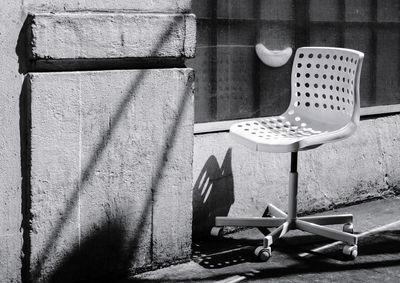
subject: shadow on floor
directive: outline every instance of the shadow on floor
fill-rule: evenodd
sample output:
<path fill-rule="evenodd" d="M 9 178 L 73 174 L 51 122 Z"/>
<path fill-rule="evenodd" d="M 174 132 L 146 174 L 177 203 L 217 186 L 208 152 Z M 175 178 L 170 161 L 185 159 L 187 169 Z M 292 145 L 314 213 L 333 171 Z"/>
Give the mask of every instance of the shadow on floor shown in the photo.
<path fill-rule="evenodd" d="M 284 264 L 280 267 L 269 268 L 266 266 L 253 275 L 253 279 L 281 278 L 305 274 L 320 274 L 332 272 L 334 273 L 341 272 L 352 271 L 355 276 L 360 275 L 360 279 L 365 278 L 365 275 L 362 275 L 366 270 L 380 272 L 374 269 L 383 269 L 393 267 L 397 270 L 400 265 L 400 231 L 397 230 L 393 231 L 385 231 L 364 237 L 359 240 L 359 253 L 356 260 L 350 260 L 344 256 L 341 251 L 342 245 L 338 245 L 326 250 L 322 253 L 312 253 L 314 256 L 302 258 L 298 256 L 298 253 L 294 253 L 293 246 L 287 246 L 286 242 L 282 245 L 286 245 L 285 249 L 286 251 L 289 247 L 292 251 L 291 257 L 298 260 L 296 264 L 285 266 Z M 296 241 L 293 238 L 293 242 L 301 243 L 301 241 Z"/>
<path fill-rule="evenodd" d="M 400 231 L 386 231 L 364 237 L 359 240 L 359 255 L 356 261 L 351 260 L 342 254 L 343 243 L 320 252 L 313 252 L 310 250 L 333 242 L 322 237 L 311 235 L 297 235 L 282 239 L 274 246 L 273 253 L 283 253 L 299 263 L 292 266 L 285 266 L 283 269 L 285 274 L 295 274 L 297 270 L 306 268 L 307 272 L 344 270 L 362 268 L 372 265 L 376 267 L 385 266 L 400 265 Z M 236 265 L 246 262 L 260 262 L 254 254 L 254 250 L 257 246 L 262 245 L 262 240 L 247 240 L 239 239 L 225 238 L 212 241 L 205 241 L 195 244 L 193 250 L 193 260 L 205 268 L 213 269 Z M 268 268 L 268 263 L 265 262 L 268 275 L 275 276 L 283 276 L 280 269 Z M 398 255 L 396 260 L 379 260 L 383 257 L 387 258 L 388 255 Z M 366 262 L 364 258 L 369 256 L 376 256 L 376 261 L 370 262 Z M 314 256 L 309 257 L 300 257 L 299 254 L 306 252 Z M 314 263 L 318 263 L 316 267 Z"/>
<path fill-rule="evenodd" d="M 211 241 L 199 241 L 193 245 L 193 251 L 192 260 L 205 268 L 213 269 L 216 268 L 221 268 L 246 262 L 258 262 L 258 260 L 254 254 L 254 248 L 262 244 L 262 241 L 258 240 L 246 240 L 240 239 L 240 240 L 229 238 L 224 238 Z"/>
<path fill-rule="evenodd" d="M 385 278 L 386 282 L 398 282 L 400 261 L 400 230 L 392 230 L 372 234 L 361 238 L 359 242 L 359 256 L 355 261 L 341 260 L 337 257 L 341 252 L 341 245 L 335 246 L 331 249 L 310 257 L 298 257 L 299 252 L 306 251 L 305 246 L 320 246 L 328 242 L 317 236 L 309 235 L 295 235 L 282 240 L 276 245 L 271 259 L 267 262 L 258 262 L 253 253 L 254 248 L 262 242 L 259 240 L 226 238 L 219 240 L 198 242 L 194 247 L 193 260 L 205 269 L 196 268 L 194 273 L 192 267 L 179 269 L 179 277 L 175 279 L 175 273 L 169 273 L 165 276 L 150 277 L 134 278 L 124 281 L 125 283 L 136 282 L 210 282 L 237 277 L 245 278 L 244 282 L 309 282 L 313 281 L 324 282 L 371 282 L 371 274 L 377 274 L 378 278 Z"/>

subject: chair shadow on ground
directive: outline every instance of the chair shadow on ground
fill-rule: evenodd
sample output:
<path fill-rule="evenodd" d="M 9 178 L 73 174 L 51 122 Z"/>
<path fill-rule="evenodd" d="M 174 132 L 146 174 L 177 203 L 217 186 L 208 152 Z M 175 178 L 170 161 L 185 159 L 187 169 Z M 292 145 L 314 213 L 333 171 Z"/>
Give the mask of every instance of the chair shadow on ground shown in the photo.
<path fill-rule="evenodd" d="M 359 239 L 359 255 L 355 261 L 345 257 L 342 253 L 343 244 L 335 245 L 320 252 L 313 252 L 312 249 L 333 243 L 325 238 L 314 235 L 307 234 L 290 236 L 282 239 L 274 245 L 272 258 L 277 253 L 283 254 L 279 259 L 285 259 L 290 258 L 290 264 L 283 262 L 276 262 L 272 265 L 267 262 L 261 263 L 254 254 L 254 249 L 258 246 L 262 244 L 262 233 L 259 240 L 238 238 L 227 238 L 204 241 L 194 246 L 194 251 L 193 260 L 205 268 L 210 269 L 218 269 L 247 262 L 252 263 L 260 262 L 257 265 L 257 272 L 251 275 L 254 279 L 283 277 L 291 275 L 322 272 L 330 272 L 352 270 L 361 270 L 367 268 L 375 268 L 396 266 L 400 266 L 400 230 L 393 230 L 389 231 L 383 231 L 365 236 Z M 303 257 L 298 254 L 307 253 L 310 255 Z"/>
<path fill-rule="evenodd" d="M 254 253 L 254 249 L 262 243 L 262 241 L 254 240 L 225 238 L 221 239 L 214 238 L 206 241 L 199 241 L 193 245 L 193 251 L 192 260 L 194 261 L 203 267 L 209 269 L 218 269 L 246 262 L 256 262 L 258 261 Z"/>
<path fill-rule="evenodd" d="M 297 253 L 307 251 L 303 249 L 295 248 L 302 246 L 304 240 L 307 245 L 324 244 L 328 243 L 320 237 L 313 235 L 303 235 L 288 237 L 289 242 L 285 239 L 276 245 L 273 253 L 281 252 L 296 260 L 287 261 L 287 257 L 281 256 L 274 263 L 274 254 L 270 261 L 242 267 L 236 267 L 237 273 L 233 273 L 231 268 L 224 272 L 215 270 L 246 262 L 256 261 L 256 257 L 252 254 L 253 248 L 262 241 L 256 240 L 226 238 L 218 241 L 204 241 L 194 249 L 199 252 L 199 256 L 195 261 L 205 268 L 214 270 L 208 274 L 211 275 L 204 278 L 204 274 L 199 277 L 193 276 L 188 272 L 188 281 L 194 282 L 223 280 L 227 282 L 227 277 L 239 276 L 243 279 L 247 279 L 262 282 L 269 279 L 273 282 L 277 280 L 287 282 L 295 281 L 292 277 L 297 275 L 316 274 L 315 280 L 326 278 L 324 273 L 333 273 L 338 275 L 336 282 L 350 282 L 343 278 L 345 272 L 349 272 L 360 281 L 365 275 L 358 278 L 357 274 L 364 273 L 367 269 L 396 268 L 400 267 L 400 230 L 390 230 L 372 234 L 361 238 L 359 242 L 359 257 L 354 261 L 331 260 L 340 252 L 340 245 L 329 251 L 309 257 L 299 257 Z M 168 278 L 134 279 L 125 282 L 183 282 L 181 274 L 177 280 L 168 275 Z M 299 282 L 306 282 L 310 277 L 299 277 Z M 228 282 L 237 282 L 232 280 Z"/>
<path fill-rule="evenodd" d="M 300 274 L 315 273 L 349 271 L 361 271 L 365 269 L 391 267 L 400 266 L 400 230 L 393 230 L 391 231 L 384 231 L 363 237 L 359 241 L 359 254 L 356 260 L 350 260 L 344 257 L 341 252 L 342 245 L 336 246 L 321 253 L 312 253 L 314 256 L 306 257 L 298 257 L 298 250 L 293 250 L 293 246 L 283 248 L 287 251 L 289 248 L 292 252 L 291 256 L 299 261 L 296 264 L 274 268 L 266 268 L 254 275 L 257 279 L 266 278 L 274 278 Z M 293 242 L 301 245 L 299 239 L 293 239 Z M 317 236 L 310 237 L 321 238 Z"/>
<path fill-rule="evenodd" d="M 234 184 L 231 161 L 232 150 L 230 147 L 226 153 L 223 161 L 220 167 L 217 159 L 214 155 L 210 156 L 204 165 L 193 187 L 193 211 L 192 234 L 194 240 L 201 239 L 208 236 L 211 229 L 214 225 L 216 216 L 227 216 L 231 206 L 234 202 Z"/>

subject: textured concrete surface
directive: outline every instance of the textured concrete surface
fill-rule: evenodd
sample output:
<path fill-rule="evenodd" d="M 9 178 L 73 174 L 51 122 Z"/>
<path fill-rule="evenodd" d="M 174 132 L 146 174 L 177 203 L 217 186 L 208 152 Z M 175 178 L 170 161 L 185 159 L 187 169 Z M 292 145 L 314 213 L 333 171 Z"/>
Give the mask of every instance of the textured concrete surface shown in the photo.
<path fill-rule="evenodd" d="M 32 105 L 32 137 L 31 204 L 32 220 L 30 269 L 33 279 L 42 282 L 50 279 L 61 282 L 71 279 L 93 279 L 122 274 L 157 263 L 187 259 L 190 253 L 191 199 L 193 136 L 193 72 L 189 69 L 166 69 L 162 70 L 142 70 L 54 73 L 30 73 Z"/>
<path fill-rule="evenodd" d="M 28 45 L 25 39 L 27 28 L 24 24 L 28 14 L 77 12 L 94 13 L 98 12 L 137 13 L 153 13 L 142 17 L 144 25 L 157 23 L 152 28 L 143 30 L 147 37 L 151 34 L 164 31 L 172 19 L 177 19 L 170 32 L 173 38 L 170 42 L 163 38 L 153 48 L 161 48 L 165 55 L 176 47 L 175 54 L 182 56 L 188 55 L 194 45 L 194 22 L 191 16 L 184 17 L 175 13 L 190 13 L 191 0 L 156 0 L 152 1 L 130 0 L 115 1 L 111 0 L 35 1 L 28 0 L 20 1 L 5 0 L 1 2 L 0 17 L 1 21 L 0 30 L 0 88 L 2 93 L 0 97 L 0 201 L 0 282 L 21 282 L 21 277 L 28 276 L 31 245 L 29 231 L 33 226 L 36 230 L 31 231 L 33 236 L 48 228 L 51 233 L 59 228 L 51 216 L 40 225 L 30 224 L 30 190 L 29 115 L 28 85 L 23 83 L 28 64 L 26 60 Z M 49 133 L 49 148 L 48 163 L 41 164 L 43 168 L 47 166 L 48 170 L 43 170 L 43 174 L 64 178 L 65 182 L 49 192 L 39 191 L 44 197 L 42 209 L 34 211 L 37 215 L 54 214 L 65 212 L 60 206 L 62 202 L 74 196 L 67 188 L 71 185 L 76 185 L 76 178 L 83 176 L 77 175 L 79 163 L 76 159 L 77 147 L 70 139 L 76 137 L 75 127 L 77 120 L 72 116 L 76 113 L 68 108 L 54 115 L 61 119 L 60 113 L 65 116 L 65 132 L 56 136 L 62 140 L 64 145 L 72 147 L 63 149 L 61 144 L 56 146 L 57 142 L 50 143 L 57 138 Z M 160 241 L 158 233 L 179 233 L 190 230 L 184 224 L 174 230 L 173 225 L 165 232 L 162 228 L 156 233 L 151 233 L 154 249 L 159 245 L 170 251 L 181 245 L 183 249 L 174 254 L 179 258 L 187 256 L 190 238 L 184 233 L 185 243 L 181 242 L 178 236 L 167 236 L 174 239 L 169 250 L 165 243 Z M 51 259 L 61 256 L 64 246 L 78 247 L 73 241 L 81 241 L 81 248 L 88 242 L 78 234 L 54 243 L 60 247 L 60 254 L 54 254 L 51 246 L 46 247 Z M 77 233 L 79 214 L 71 208 L 60 233 Z M 112 234 L 121 235 L 120 225 L 108 225 L 108 232 L 103 233 L 102 240 Z M 174 197 L 185 201 L 186 189 L 175 192 Z M 64 90 L 74 96 L 73 86 L 67 82 L 59 84 L 65 86 Z M 118 32 L 136 32 L 141 29 L 130 26 L 128 31 L 124 25 Z M 50 147 L 57 148 L 60 159 L 54 158 Z M 186 174 L 185 178 L 191 177 L 191 169 L 179 170 Z M 117 60 L 111 68 L 118 69 L 121 62 Z M 170 161 L 165 164 L 168 172 L 180 167 L 169 168 Z M 120 50 L 119 56 L 126 56 L 127 49 Z M 170 195 L 160 195 L 160 204 Z M 183 216 L 192 214 L 180 207 Z M 171 205 L 171 212 L 176 213 L 177 205 Z M 170 187 L 169 177 L 162 180 Z M 187 41 L 182 41 L 182 37 L 188 32 Z M 131 44 L 133 39 L 128 37 L 126 44 Z M 162 214 L 157 221 L 165 221 Z M 59 162 L 69 164 L 58 167 Z M 113 31 L 103 36 L 109 38 Z M 62 101 L 54 105 L 60 108 Z M 47 268 L 45 264 L 36 269 Z M 94 251 L 99 246 L 88 248 Z M 106 26 L 102 25 L 94 34 Z M 71 201 L 63 205 L 72 206 Z M 74 102 L 65 97 L 65 101 Z M 55 36 L 64 34 L 66 30 Z M 55 109 L 47 109 L 50 113 Z M 46 244 L 39 239 L 41 245 Z M 153 252 L 155 260 L 158 256 Z M 70 114 L 63 112 L 71 110 Z M 86 217 L 92 217 L 87 212 Z M 70 262 L 75 257 L 69 257 Z M 189 156 L 182 156 L 189 160 Z M 54 202 L 54 207 L 49 203 Z M 41 125 L 44 129 L 47 125 Z M 177 259 L 171 256 L 171 260 Z"/>
<path fill-rule="evenodd" d="M 186 12 L 191 10 L 191 0 L 154 0 L 150 1 L 136 0 L 117 0 L 119 1 L 111 0 L 87 0 L 83 1 L 79 0 L 54 0 L 50 1 L 44 0 L 25 0 L 24 3 L 25 8 L 29 11 L 54 11 L 58 12 L 63 11 L 106 11 L 113 10 L 157 12 L 161 12 L 165 13 L 170 12 Z"/>
<path fill-rule="evenodd" d="M 20 121 L 20 96 L 23 78 L 19 73 L 18 55 L 16 53 L 16 48 L 19 34 L 23 21 L 21 14 L 21 9 L 19 1 L 1 1 L 0 17 L 1 21 L 0 28 L 0 103 L 0 220 L 0 282 L 19 282 L 21 275 L 21 260 L 22 236 L 21 223 L 22 219 L 21 210 L 21 164 Z"/>
<path fill-rule="evenodd" d="M 355 135 L 343 141 L 325 145 L 313 150 L 299 153 L 299 212 L 307 212 L 321 210 L 376 197 L 398 193 L 400 184 L 399 157 L 396 153 L 399 145 L 400 114 L 386 117 L 362 121 Z M 212 224 L 212 219 L 215 215 L 248 216 L 259 216 L 263 214 L 267 203 L 273 203 L 278 206 L 287 209 L 287 198 L 288 174 L 290 163 L 290 154 L 257 153 L 231 140 L 228 133 L 195 135 L 194 160 L 194 229 L 196 233 L 206 232 Z"/>
<path fill-rule="evenodd" d="M 140 274 L 118 283 L 139 282 L 218 282 L 222 283 L 247 282 L 399 282 L 400 278 L 400 198 L 392 198 L 371 202 L 327 212 L 322 214 L 332 214 L 353 213 L 354 217 L 355 231 L 359 236 L 359 255 L 354 261 L 344 257 L 341 252 L 343 244 L 305 233 L 296 231 L 289 233 L 274 246 L 272 256 L 268 262 L 260 262 L 253 253 L 254 249 L 262 243 L 263 235 L 256 228 L 227 235 L 221 240 L 212 239 L 195 242 L 191 263 L 182 264 L 151 272 Z M 341 229 L 341 225 L 334 225 L 333 229 Z M 319 248 L 319 251 L 311 251 Z"/>
<path fill-rule="evenodd" d="M 21 257 L 22 237 L 21 232 L 17 231 L 11 233 L 11 230 L 9 234 L 4 234 L 0 236 L 0 282 L 20 282 L 21 278 Z M 19 206 L 15 205 L 14 209 Z M 9 214 L 13 214 L 12 210 Z M 17 220 L 13 222 L 18 223 Z"/>
<path fill-rule="evenodd" d="M 196 27 L 194 15 L 174 14 L 118 13 L 64 13 L 60 14 L 37 14 L 33 16 L 32 29 L 32 55 L 34 59 L 79 59 L 140 57 L 185 57 L 189 58 L 194 56 L 196 38 Z"/>

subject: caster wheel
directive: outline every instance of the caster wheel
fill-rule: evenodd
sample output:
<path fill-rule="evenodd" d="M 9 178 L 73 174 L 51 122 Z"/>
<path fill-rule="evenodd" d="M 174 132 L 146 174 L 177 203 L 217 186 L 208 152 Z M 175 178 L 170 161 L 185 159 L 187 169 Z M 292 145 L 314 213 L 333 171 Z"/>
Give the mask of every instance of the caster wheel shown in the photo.
<path fill-rule="evenodd" d="M 357 257 L 358 253 L 358 249 L 357 245 L 347 245 L 345 246 L 344 246 L 343 250 L 343 254 L 351 258 L 351 259 L 355 259 Z"/>
<path fill-rule="evenodd" d="M 223 227 L 213 227 L 210 232 L 210 235 L 214 237 L 222 238 L 223 234 Z"/>
<path fill-rule="evenodd" d="M 347 223 L 343 225 L 343 232 L 349 233 L 353 234 L 354 233 L 353 224 L 351 223 Z"/>
<path fill-rule="evenodd" d="M 262 246 L 258 247 L 257 247 L 254 252 L 255 254 L 260 260 L 265 262 L 268 261 L 272 254 L 271 252 L 271 248 L 270 247 L 266 248 Z"/>

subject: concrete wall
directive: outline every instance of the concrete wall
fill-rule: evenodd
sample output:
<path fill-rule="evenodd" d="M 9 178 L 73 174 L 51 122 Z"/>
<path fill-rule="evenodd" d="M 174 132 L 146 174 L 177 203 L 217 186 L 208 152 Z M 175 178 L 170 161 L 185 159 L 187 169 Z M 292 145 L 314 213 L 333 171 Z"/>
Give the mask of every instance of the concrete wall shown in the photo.
<path fill-rule="evenodd" d="M 20 229 L 22 220 L 21 209 L 21 149 L 19 110 L 19 98 L 22 86 L 23 77 L 19 72 L 18 57 L 16 53 L 16 48 L 20 31 L 24 20 L 21 14 L 21 9 L 19 1 L 2 1 L 0 12 L 0 93 L 0 194 L 0 278 L 0 282 L 19 282 L 21 271 L 22 232 Z"/>
<path fill-rule="evenodd" d="M 325 145 L 316 149 L 299 153 L 299 203 L 298 208 L 301 213 L 328 209 L 374 198 L 394 195 L 400 193 L 400 183 L 399 150 L 400 114 L 381 118 L 363 120 L 355 135 L 343 141 Z M 193 194 L 194 210 L 193 229 L 195 236 L 207 233 L 213 222 L 212 218 L 216 215 L 245 216 L 262 216 L 268 203 L 272 203 L 285 210 L 287 209 L 288 183 L 288 174 L 290 167 L 290 154 L 266 153 L 255 152 L 231 140 L 228 133 L 195 135 L 194 160 L 194 183 Z"/>
<path fill-rule="evenodd" d="M 149 267 L 188 259 L 190 255 L 191 233 L 191 170 L 193 147 L 193 90 L 194 74 L 188 69 L 146 69 L 127 71 L 107 71 L 30 73 L 29 78 L 31 101 L 31 225 L 28 275 L 34 282 L 110 279 Z M 32 49 L 30 58 L 39 62 L 43 60 L 62 60 L 59 64 L 80 59 L 82 66 L 86 59 L 112 60 L 122 58 L 159 58 L 159 67 L 164 67 L 162 58 L 186 58 L 194 56 L 195 38 L 195 24 L 193 15 L 140 13 L 84 13 L 32 14 L 28 32 Z M 75 68 L 81 67 L 79 62 Z"/>
<path fill-rule="evenodd" d="M 190 14 L 191 0 L 169 1 L 6 1 L 1 2 L 0 46 L 2 50 L 0 57 L 0 106 L 1 112 L 0 169 L 0 218 L 0 282 L 39 282 L 107 279 L 189 258 L 191 238 L 191 198 L 193 139 L 193 72 L 184 67 L 183 59 L 194 56 L 195 44 L 195 17 Z"/>
<path fill-rule="evenodd" d="M 119 276 L 147 266 L 170 263 L 186 259 L 190 256 L 191 234 L 191 197 L 193 137 L 193 75 L 190 69 L 164 69 L 160 70 L 137 70 L 89 72 L 33 73 L 29 75 L 31 90 L 32 139 L 31 194 L 30 272 L 34 282 L 61 282 L 77 279 L 84 280 L 115 279 Z"/>

